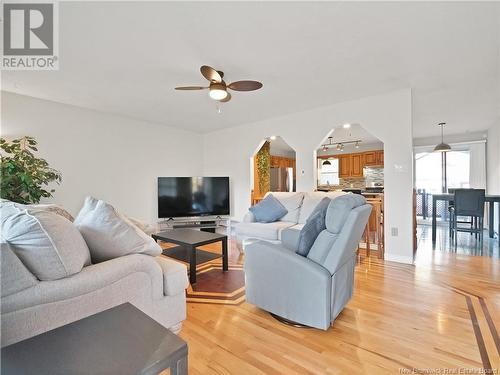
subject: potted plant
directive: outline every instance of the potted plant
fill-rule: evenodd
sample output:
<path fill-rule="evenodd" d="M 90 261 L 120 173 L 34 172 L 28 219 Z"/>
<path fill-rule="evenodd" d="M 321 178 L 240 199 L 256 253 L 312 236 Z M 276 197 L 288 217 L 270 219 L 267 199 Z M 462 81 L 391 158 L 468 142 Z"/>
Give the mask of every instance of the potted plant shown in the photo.
<path fill-rule="evenodd" d="M 0 137 L 1 176 L 0 181 L 0 192 L 1 198 L 23 204 L 34 204 L 38 203 L 42 197 L 46 198 L 52 196 L 54 189 L 47 190 L 47 186 L 52 182 L 60 183 L 62 179 L 61 173 L 48 166 L 48 162 L 42 158 L 36 157 L 34 153 L 38 151 L 36 141 L 33 137 L 26 136 L 9 141 Z"/>

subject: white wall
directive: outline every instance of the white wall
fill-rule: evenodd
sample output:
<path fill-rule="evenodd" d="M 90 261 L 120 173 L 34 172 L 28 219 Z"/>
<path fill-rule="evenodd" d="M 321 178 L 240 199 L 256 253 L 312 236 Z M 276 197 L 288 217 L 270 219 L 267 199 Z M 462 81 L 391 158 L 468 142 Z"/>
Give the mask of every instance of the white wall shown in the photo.
<path fill-rule="evenodd" d="M 120 211 L 130 216 L 149 221 L 157 221 L 157 176 L 182 176 L 199 175 L 203 173 L 201 160 L 203 143 L 201 135 L 160 125 L 43 100 L 2 92 L 2 136 L 10 138 L 26 135 L 34 136 L 39 142 L 40 155 L 46 159 L 52 167 L 62 172 L 63 180 L 60 186 L 55 185 L 56 192 L 50 202 L 60 203 L 73 214 L 77 214 L 85 196 L 92 195 L 110 202 Z"/>
<path fill-rule="evenodd" d="M 204 138 L 204 173 L 208 175 L 229 175 L 232 183 L 232 215 L 237 219 L 241 219 L 250 204 L 250 167 L 249 158 L 253 155 L 261 141 L 266 137 L 273 135 L 281 136 L 296 152 L 297 174 L 297 191 L 310 191 L 314 189 L 315 183 L 314 169 L 315 163 L 313 152 L 333 128 L 345 123 L 358 123 L 365 129 L 384 143 L 385 179 L 385 201 L 386 259 L 410 263 L 412 259 L 412 187 L 412 135 L 411 90 L 401 90 L 390 94 L 351 101 L 222 130 L 207 134 Z M 390 235 L 391 227 L 398 228 L 399 235 L 395 237 Z"/>

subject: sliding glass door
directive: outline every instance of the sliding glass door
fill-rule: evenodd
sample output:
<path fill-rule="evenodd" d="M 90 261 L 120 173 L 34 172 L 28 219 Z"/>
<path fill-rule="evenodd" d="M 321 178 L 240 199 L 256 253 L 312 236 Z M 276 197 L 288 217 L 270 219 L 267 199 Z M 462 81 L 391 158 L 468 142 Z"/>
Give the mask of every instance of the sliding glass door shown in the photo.
<path fill-rule="evenodd" d="M 415 153 L 415 185 L 417 193 L 417 217 L 422 220 L 428 221 L 430 219 L 432 207 L 432 195 L 449 192 L 457 188 L 468 188 L 471 186 L 470 181 L 470 150 L 453 150 L 445 153 L 435 153 L 431 151 L 423 151 Z M 437 208 L 437 218 L 443 220 L 447 220 L 448 216 L 447 204 L 439 200 Z"/>

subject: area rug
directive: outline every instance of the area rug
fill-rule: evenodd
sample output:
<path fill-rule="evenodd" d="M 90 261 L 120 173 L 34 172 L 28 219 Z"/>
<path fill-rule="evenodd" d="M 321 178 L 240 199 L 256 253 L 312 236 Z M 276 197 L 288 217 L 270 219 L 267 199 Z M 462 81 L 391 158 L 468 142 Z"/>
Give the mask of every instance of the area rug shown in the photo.
<path fill-rule="evenodd" d="M 222 272 L 222 260 L 220 257 L 205 263 L 197 265 L 197 281 L 194 286 L 190 285 L 186 291 L 187 303 L 202 303 L 232 305 L 238 305 L 245 301 L 245 285 L 242 254 L 238 250 L 235 243 L 229 240 L 229 268 L 227 272 Z M 200 248 L 206 252 L 219 255 L 221 251 L 219 244 L 210 244 Z M 160 242 L 161 247 L 166 251 L 164 254 L 174 249 L 174 245 Z M 184 260 L 184 264 L 188 265 Z"/>
<path fill-rule="evenodd" d="M 207 303 L 214 304 L 237 305 L 241 304 L 245 299 L 245 286 L 243 265 L 239 264 L 230 264 L 228 272 L 223 272 L 221 262 L 214 261 L 197 267 L 197 283 L 193 286 L 190 285 L 186 292 L 187 303 Z"/>

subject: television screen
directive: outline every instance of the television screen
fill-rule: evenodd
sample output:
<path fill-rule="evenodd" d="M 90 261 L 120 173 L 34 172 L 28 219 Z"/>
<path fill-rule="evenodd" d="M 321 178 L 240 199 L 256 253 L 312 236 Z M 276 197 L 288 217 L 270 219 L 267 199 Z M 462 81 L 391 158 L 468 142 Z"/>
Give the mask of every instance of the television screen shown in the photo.
<path fill-rule="evenodd" d="M 229 202 L 229 177 L 158 177 L 158 218 L 165 218 L 199 216 L 210 216 L 229 215 L 230 211 Z"/>

